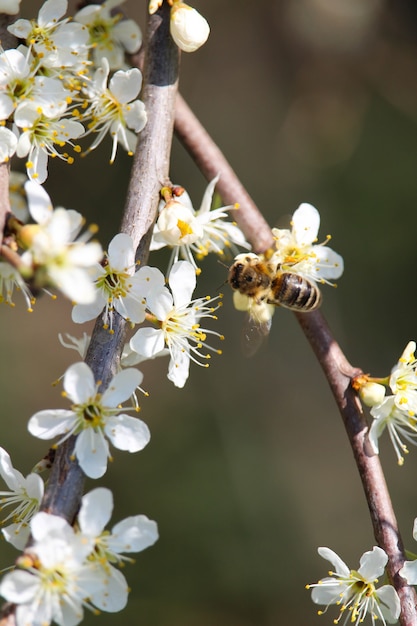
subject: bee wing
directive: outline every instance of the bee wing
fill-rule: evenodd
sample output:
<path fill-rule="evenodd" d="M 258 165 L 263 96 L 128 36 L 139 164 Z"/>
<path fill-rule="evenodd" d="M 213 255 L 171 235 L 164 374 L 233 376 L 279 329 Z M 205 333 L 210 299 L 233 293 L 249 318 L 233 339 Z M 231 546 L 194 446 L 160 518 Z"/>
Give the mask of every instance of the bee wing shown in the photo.
<path fill-rule="evenodd" d="M 242 335 L 241 342 L 243 355 L 249 358 L 253 356 L 258 350 L 270 332 L 272 321 L 271 319 L 263 322 L 260 322 L 256 320 L 248 314 L 246 314 L 244 324 L 242 330 Z"/>

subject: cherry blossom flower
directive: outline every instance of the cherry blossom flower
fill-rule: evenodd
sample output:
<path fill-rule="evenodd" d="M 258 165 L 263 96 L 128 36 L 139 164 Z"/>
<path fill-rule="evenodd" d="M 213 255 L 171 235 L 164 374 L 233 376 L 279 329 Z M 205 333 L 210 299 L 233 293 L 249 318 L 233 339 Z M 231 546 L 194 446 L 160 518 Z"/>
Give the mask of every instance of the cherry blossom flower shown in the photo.
<path fill-rule="evenodd" d="M 124 575 L 114 566 L 132 560 L 122 554 L 139 552 L 153 545 L 158 539 L 157 524 L 143 515 L 129 517 L 116 524 L 110 531 L 104 529 L 109 521 L 113 510 L 113 497 L 111 491 L 105 488 L 97 488 L 82 497 L 82 504 L 77 519 L 80 534 L 93 542 L 93 548 L 89 556 L 89 561 L 101 583 L 97 591 L 90 598 L 94 605 L 101 610 L 113 612 L 122 610 L 127 603 L 128 587 Z"/>
<path fill-rule="evenodd" d="M 132 238 L 128 234 L 118 233 L 110 243 L 104 264 L 96 264 L 94 269 L 95 287 L 95 299 L 90 305 L 79 304 L 74 307 L 72 313 L 72 320 L 77 323 L 83 323 L 95 318 L 104 310 L 103 317 L 104 327 L 112 330 L 114 310 L 124 318 L 134 324 L 141 323 L 145 318 L 146 296 L 151 284 L 155 287 L 163 286 L 164 282 L 159 276 L 157 270 L 145 266 L 132 275 L 132 271 L 135 267 L 135 251 Z M 156 286 L 157 276 L 159 280 Z"/>
<path fill-rule="evenodd" d="M 15 547 L 20 550 L 24 548 L 29 537 L 29 523 L 34 514 L 38 511 L 44 492 L 44 485 L 43 481 L 39 475 L 35 473 L 30 473 L 26 478 L 17 470 L 12 465 L 9 454 L 2 448 L 0 448 L 0 474 L 10 491 L 0 491 L 1 511 L 6 507 L 14 506 L 13 510 L 2 520 L 2 524 L 12 519 L 13 523 L 1 529 L 5 539 Z"/>
<path fill-rule="evenodd" d="M 93 373 L 86 363 L 78 362 L 69 367 L 64 375 L 63 383 L 65 394 L 73 403 L 71 410 L 60 409 L 39 411 L 30 418 L 28 425 L 29 432 L 36 437 L 47 440 L 59 436 L 58 446 L 71 435 L 78 435 L 75 446 L 75 455 L 81 468 L 88 477 L 97 478 L 103 476 L 107 468 L 107 462 L 110 456 L 108 439 L 118 449 L 133 452 L 141 450 L 146 446 L 150 439 L 149 429 L 143 421 L 121 412 L 120 404 L 131 397 L 139 383 L 140 376 L 138 371 L 132 368 L 126 369 L 115 375 L 104 393 L 98 391 L 99 385 L 95 382 Z M 133 407 L 126 410 L 134 410 Z"/>
<path fill-rule="evenodd" d="M 139 50 L 142 40 L 142 35 L 139 27 L 132 19 L 120 19 L 124 16 L 120 13 L 113 14 L 112 10 L 126 0 L 106 0 L 101 4 L 91 4 L 84 7 L 74 15 L 74 20 L 87 26 L 90 36 L 89 44 L 93 46 L 93 59 L 95 66 L 100 65 L 102 57 L 106 57 L 111 70 L 125 68 L 125 52 L 133 54 Z"/>
<path fill-rule="evenodd" d="M 29 180 L 25 185 L 30 214 L 37 224 L 23 225 L 19 232 L 20 242 L 27 248 L 21 258 L 23 264 L 26 268 L 28 277 L 32 277 L 38 287 L 54 286 L 61 290 L 67 297 L 76 302 L 91 302 L 95 296 L 95 291 L 90 271 L 103 256 L 102 247 L 96 242 L 86 243 L 85 239 L 91 237 L 91 232 L 76 238 L 83 224 L 83 218 L 78 212 L 61 208 L 53 210 L 49 196 L 43 187 Z"/>
<path fill-rule="evenodd" d="M 375 547 L 370 551 L 363 554 L 360 560 L 360 566 L 358 570 L 351 570 L 332 549 L 322 547 L 317 549 L 321 556 L 332 564 L 335 569 L 334 573 L 329 571 L 330 576 L 321 580 L 315 584 L 307 585 L 307 589 L 312 589 L 312 601 L 326 606 L 325 611 L 319 611 L 319 615 L 326 612 L 330 605 L 338 606 L 340 613 L 337 623 L 345 616 L 344 625 L 348 622 L 357 626 L 362 623 L 367 615 L 371 617 L 373 626 L 379 619 L 383 625 L 397 622 L 400 612 L 400 601 L 394 588 L 390 585 L 384 585 L 378 588 L 375 586 L 379 579 L 384 573 L 388 557 L 386 553 L 380 547 Z"/>
<path fill-rule="evenodd" d="M 309 204 L 303 202 L 294 213 L 292 219 L 292 230 L 272 228 L 276 243 L 276 251 L 270 259 L 270 263 L 274 263 L 283 271 L 293 272 L 316 282 L 332 284 L 329 279 L 337 279 L 342 275 L 344 267 L 343 260 L 341 256 L 325 245 L 330 238 L 329 235 L 323 244 L 316 244 L 320 221 L 320 215 L 316 208 Z"/>
<path fill-rule="evenodd" d="M 25 556 L 20 558 L 18 562 L 19 567 L 6 575 L 0 583 L 0 594 L 8 601 L 16 604 L 16 626 L 47 626 L 53 621 L 62 626 L 75 626 L 83 619 L 83 606 L 91 607 L 91 603 L 85 599 L 98 591 L 99 582 L 89 564 L 86 560 L 93 547 L 93 542 L 86 537 L 76 533 L 66 520 L 60 517 L 41 512 L 32 517 L 30 527 L 33 541 Z"/>
<path fill-rule="evenodd" d="M 42 113 L 34 102 L 28 101 L 21 104 L 15 112 L 14 119 L 16 126 L 22 129 L 17 144 L 16 153 L 18 157 L 27 157 L 26 165 L 28 177 L 41 184 L 46 180 L 48 174 L 47 170 L 48 156 L 57 157 L 71 164 L 74 158 L 65 153 L 59 152 L 56 146 L 62 147 L 69 143 L 78 151 L 78 146 L 73 144 L 72 140 L 80 137 L 85 131 L 83 125 L 76 121 L 59 117 L 49 118 Z"/>
<path fill-rule="evenodd" d="M 175 262 L 181 257 L 191 263 L 199 274 L 199 271 L 195 259 L 201 260 L 211 252 L 223 256 L 226 250 L 230 250 L 233 254 L 237 253 L 237 245 L 246 249 L 250 247 L 241 231 L 236 224 L 224 220 L 229 210 L 236 209 L 239 205 L 231 205 L 211 210 L 213 194 L 220 176 L 216 176 L 208 185 L 203 197 L 200 208 L 196 211 L 187 192 L 184 190 L 181 195 L 173 197 L 166 202 L 162 200 L 159 207 L 159 216 L 155 225 L 150 250 L 157 250 L 165 246 L 169 246 L 173 248 L 168 271 Z"/>
<path fill-rule="evenodd" d="M 137 99 L 142 85 L 142 75 L 139 69 L 133 68 L 126 71 L 119 70 L 108 80 L 110 68 L 107 60 L 104 56 L 101 61 L 101 66 L 97 69 L 91 82 L 85 88 L 86 96 L 89 102 L 89 107 L 85 114 L 85 118 L 92 118 L 88 125 L 88 133 L 95 132 L 97 136 L 88 151 L 95 149 L 101 142 L 108 132 L 113 140 L 110 164 L 115 160 L 118 143 L 122 145 L 129 154 L 133 154 L 136 147 L 137 139 L 136 133 L 140 132 L 145 126 L 147 119 L 145 107 L 142 101 Z"/>
<path fill-rule="evenodd" d="M 404 464 L 404 455 L 409 452 L 404 440 L 413 445 L 417 445 L 417 418 L 414 416 L 410 416 L 408 412 L 399 409 L 395 397 L 391 395 L 386 397 L 381 403 L 372 407 L 370 413 L 374 419 L 369 432 L 369 440 L 375 453 L 379 454 L 379 447 L 378 440 L 386 428 L 387 429 L 396 454 L 399 466 Z"/>
<path fill-rule="evenodd" d="M 147 307 L 158 328 L 140 328 L 131 339 L 130 344 L 131 349 L 141 355 L 148 357 L 157 356 L 164 348 L 168 348 L 170 355 L 168 378 L 178 387 L 183 387 L 188 377 L 190 361 L 208 368 L 208 363 L 201 362 L 210 358 L 210 354 L 204 354 L 200 351 L 204 348 L 220 353 L 206 343 L 207 335 L 211 334 L 223 338 L 219 333 L 201 328 L 200 323 L 203 318 L 216 318 L 214 313 L 219 306 L 210 306 L 217 298 L 198 298 L 191 301 L 191 297 L 196 285 L 196 277 L 194 267 L 186 261 L 180 261 L 174 264 L 169 275 L 169 283 L 170 291 L 165 287 L 158 289 L 151 289 L 147 296 Z M 162 272 L 159 277 L 163 278 Z"/>
<path fill-rule="evenodd" d="M 73 68 L 77 69 L 81 66 L 87 64 L 88 52 L 87 44 L 89 37 L 88 29 L 83 25 L 63 17 L 67 10 L 68 0 L 46 0 L 40 8 L 37 20 L 18 19 L 7 29 L 18 38 L 24 40 L 29 48 L 33 48 L 35 54 L 44 67 L 57 68 Z"/>

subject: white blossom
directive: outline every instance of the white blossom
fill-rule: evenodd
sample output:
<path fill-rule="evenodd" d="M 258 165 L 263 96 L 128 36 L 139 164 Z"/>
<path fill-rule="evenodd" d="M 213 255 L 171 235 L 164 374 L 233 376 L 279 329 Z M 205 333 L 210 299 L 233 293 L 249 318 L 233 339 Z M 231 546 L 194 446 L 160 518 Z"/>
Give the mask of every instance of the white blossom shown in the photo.
<path fill-rule="evenodd" d="M 38 511 L 44 492 L 44 485 L 43 481 L 39 475 L 35 473 L 31 473 L 25 477 L 17 470 L 13 466 L 9 454 L 2 448 L 0 448 L 0 474 L 10 491 L 0 491 L 1 512 L 5 507 L 14 507 L 2 521 L 2 524 L 12 519 L 12 523 L 2 528 L 2 532 L 6 540 L 18 549 L 22 550 L 25 546 L 29 537 L 29 523 L 34 514 Z"/>
<path fill-rule="evenodd" d="M 37 286 L 42 287 L 51 285 L 61 290 L 67 297 L 76 302 L 91 302 L 95 296 L 95 291 L 90 271 L 103 256 L 102 247 L 96 242 L 86 243 L 85 239 L 91 237 L 91 233 L 87 232 L 87 236 L 82 235 L 77 238 L 83 223 L 83 218 L 78 212 L 58 207 L 54 211 L 49 196 L 41 186 L 29 180 L 25 185 L 30 214 L 37 224 L 29 224 L 22 227 L 19 236 L 26 249 L 21 258 L 27 269 L 28 275 L 32 274 Z"/>
<path fill-rule="evenodd" d="M 320 215 L 316 208 L 309 204 L 303 202 L 294 213 L 292 219 L 292 230 L 272 228 L 276 249 L 269 262 L 275 264 L 283 271 L 296 273 L 316 282 L 331 284 L 330 280 L 337 279 L 342 275 L 344 266 L 342 257 L 326 245 L 330 237 L 329 235 L 323 244 L 316 244 L 320 221 Z"/>
<path fill-rule="evenodd" d="M 143 421 L 123 413 L 120 405 L 131 397 L 139 383 L 140 375 L 138 371 L 132 368 L 123 370 L 114 376 L 104 393 L 98 391 L 99 384 L 95 382 L 93 373 L 86 363 L 80 361 L 70 366 L 64 374 L 63 384 L 66 396 L 73 402 L 70 410 L 60 409 L 39 411 L 30 418 L 28 425 L 29 432 L 36 437 L 48 440 L 57 436 L 61 438 L 56 445 L 60 444 L 73 434 L 77 436 L 74 453 L 84 474 L 92 478 L 99 478 L 105 474 L 110 456 L 108 439 L 118 449 L 133 452 L 141 450 L 146 446 L 150 439 L 149 429 Z M 124 410 L 135 410 L 131 407 Z"/>
<path fill-rule="evenodd" d="M 321 556 L 332 564 L 335 570 L 329 572 L 329 576 L 314 584 L 307 585 L 307 589 L 312 589 L 312 600 L 317 604 L 326 605 L 324 611 L 319 611 L 319 615 L 326 612 L 330 605 L 336 605 L 340 612 L 339 618 L 333 621 L 339 623 L 344 616 L 343 624 L 351 623 L 357 626 L 362 623 L 368 614 L 373 624 L 380 623 L 384 625 L 397 622 L 401 610 L 399 598 L 394 588 L 390 585 L 384 585 L 379 588 L 375 587 L 378 580 L 384 573 L 388 557 L 384 550 L 375 546 L 372 551 L 365 552 L 360 559 L 360 567 L 356 570 L 350 570 L 337 554 L 328 548 L 322 547 L 317 550 Z"/>
<path fill-rule="evenodd" d="M 122 69 L 125 65 L 125 52 L 132 54 L 139 50 L 142 40 L 142 35 L 139 27 L 132 19 L 122 19 L 122 13 L 113 14 L 112 10 L 124 2 L 124 0 L 106 0 L 101 4 L 91 4 L 84 7 L 74 15 L 74 20 L 83 24 L 88 28 L 90 36 L 90 44 L 93 48 L 93 58 L 95 66 L 100 65 L 102 57 L 106 57 L 111 70 Z"/>
<path fill-rule="evenodd" d="M 145 266 L 132 275 L 135 265 L 135 251 L 132 238 L 127 234 L 119 233 L 110 242 L 104 264 L 96 264 L 94 269 L 95 287 L 95 299 L 90 305 L 79 304 L 74 307 L 72 313 L 72 318 L 75 323 L 83 323 L 95 318 L 104 310 L 103 317 L 104 327 L 112 330 L 114 310 L 124 318 L 134 324 L 141 323 L 145 318 L 146 296 L 150 286 L 151 278 L 157 271 Z"/>
<path fill-rule="evenodd" d="M 237 246 L 245 248 L 250 247 L 241 231 L 237 225 L 224 219 L 230 210 L 237 209 L 239 205 L 230 205 L 211 210 L 213 194 L 220 176 L 216 176 L 209 184 L 205 192 L 199 209 L 195 210 L 188 194 L 185 190 L 178 196 L 174 196 L 166 202 L 161 200 L 159 208 L 159 215 L 155 225 L 150 250 L 157 250 L 165 246 L 173 247 L 168 272 L 174 262 L 178 261 L 180 257 L 192 264 L 199 273 L 195 258 L 199 261 L 211 252 L 223 257 L 226 250 L 230 250 L 233 254 L 237 253 Z"/>
<path fill-rule="evenodd" d="M 159 355 L 164 348 L 168 348 L 170 355 L 168 378 L 178 387 L 184 386 L 189 374 L 190 360 L 208 368 L 208 363 L 201 362 L 210 358 L 210 354 L 200 352 L 204 348 L 220 353 L 207 344 L 206 340 L 209 333 L 222 338 L 219 334 L 209 330 L 201 328 L 200 323 L 203 318 L 216 318 L 214 313 L 219 306 L 210 306 L 217 298 L 198 298 L 191 301 L 191 297 L 196 285 L 196 279 L 194 267 L 186 261 L 180 261 L 174 264 L 169 275 L 169 290 L 165 287 L 151 289 L 147 296 L 147 307 L 156 323 L 157 328 L 148 327 L 139 329 L 132 338 L 130 342 L 131 349 L 141 355 L 149 358 Z M 159 272 L 161 280 L 164 276 Z"/>
<path fill-rule="evenodd" d="M 8 27 L 9 31 L 17 37 L 24 40 L 29 48 L 33 48 L 35 54 L 44 67 L 53 68 L 72 68 L 77 69 L 87 64 L 88 50 L 87 44 L 89 37 L 88 29 L 83 25 L 63 17 L 67 10 L 68 0 L 46 0 L 41 7 L 36 20 L 19 19 Z"/>
<path fill-rule="evenodd" d="M 110 67 L 106 57 L 101 59 L 101 66 L 97 69 L 91 82 L 86 87 L 85 91 L 90 106 L 84 116 L 92 119 L 88 124 L 89 132 L 98 133 L 88 151 L 95 149 L 101 142 L 108 132 L 112 139 L 112 148 L 110 163 L 115 159 L 118 143 L 120 143 L 129 154 L 133 154 L 136 147 L 137 137 L 136 133 L 140 132 L 145 126 L 147 119 L 145 107 L 142 101 L 137 99 L 142 85 L 142 74 L 138 68 L 133 68 L 126 71 L 119 70 L 108 80 Z"/>
<path fill-rule="evenodd" d="M 89 556 L 89 561 L 98 579 L 101 583 L 96 591 L 90 598 L 94 605 L 101 610 L 113 612 L 122 610 L 127 602 L 128 588 L 125 578 L 121 572 L 115 568 L 116 564 L 122 565 L 131 559 L 127 557 L 122 553 L 132 553 L 141 551 L 154 544 L 158 538 L 157 524 L 143 515 L 131 516 L 116 524 L 111 531 L 104 530 L 110 519 L 113 508 L 113 499 L 111 491 L 105 488 L 97 488 L 82 497 L 82 504 L 77 519 L 80 534 L 93 544 L 93 548 Z"/>
<path fill-rule="evenodd" d="M 408 449 L 403 440 L 413 445 L 417 445 L 417 417 L 409 415 L 407 411 L 403 411 L 398 408 L 395 397 L 391 395 L 386 397 L 381 403 L 372 407 L 370 412 L 373 418 L 374 418 L 369 432 L 369 439 L 375 453 L 379 453 L 379 445 L 378 440 L 386 428 L 387 429 L 396 454 L 399 466 L 404 463 L 404 454 L 408 454 Z"/>
<path fill-rule="evenodd" d="M 90 565 L 86 560 L 93 547 L 92 541 L 76 533 L 66 520 L 60 517 L 41 512 L 32 517 L 30 525 L 33 542 L 26 555 L 19 560 L 20 567 L 5 575 L 0 584 L 0 594 L 8 601 L 16 604 L 16 626 L 47 626 L 53 621 L 62 626 L 75 626 L 83 619 L 83 606 L 92 607 L 86 599 L 96 592 L 99 584 Z"/>

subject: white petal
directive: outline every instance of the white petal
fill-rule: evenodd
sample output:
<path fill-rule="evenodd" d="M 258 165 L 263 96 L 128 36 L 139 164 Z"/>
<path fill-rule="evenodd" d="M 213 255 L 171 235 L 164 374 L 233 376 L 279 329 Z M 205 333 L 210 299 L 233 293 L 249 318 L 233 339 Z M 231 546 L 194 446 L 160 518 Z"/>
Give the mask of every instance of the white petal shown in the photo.
<path fill-rule="evenodd" d="M 320 223 L 320 217 L 319 213 L 315 207 L 307 203 L 302 203 L 294 213 L 292 218 L 293 230 L 294 235 L 297 242 L 300 246 L 311 244 L 316 240 L 318 234 Z"/>
<path fill-rule="evenodd" d="M 152 290 L 148 293 L 147 298 L 147 305 L 150 311 L 155 315 L 158 320 L 164 321 L 169 314 L 172 310 L 173 306 L 173 297 L 166 287 L 160 290 Z"/>
<path fill-rule="evenodd" d="M 156 522 L 148 519 L 144 514 L 132 517 L 128 517 L 117 524 L 113 527 L 111 535 L 108 540 L 108 545 L 111 550 L 117 553 L 139 552 L 154 544 L 159 538 L 158 530 Z"/>
<path fill-rule="evenodd" d="M 197 212 L 198 216 L 209 212 L 212 204 L 212 200 L 215 187 L 220 177 L 219 173 L 208 185 L 205 191 L 199 211 Z"/>
<path fill-rule="evenodd" d="M 110 565 L 104 569 L 98 571 L 97 575 L 102 577 L 102 584 L 99 589 L 92 593 L 90 597 L 93 604 L 100 610 L 113 613 L 120 611 L 126 606 L 128 597 L 128 586 L 125 578 L 121 572 Z"/>
<path fill-rule="evenodd" d="M 360 567 L 358 571 L 366 580 L 373 581 L 382 576 L 385 570 L 385 566 L 388 560 L 388 557 L 384 550 L 377 546 L 375 546 L 372 551 L 365 552 L 360 559 Z"/>
<path fill-rule="evenodd" d="M 100 487 L 91 491 L 82 497 L 82 502 L 80 510 L 78 514 L 78 520 L 80 527 L 82 533 L 92 537 L 96 537 L 100 535 L 109 521 L 113 510 L 113 497 L 112 493 L 108 488 Z"/>
<path fill-rule="evenodd" d="M 53 207 L 49 196 L 43 187 L 38 183 L 31 181 L 27 181 L 24 186 L 28 201 L 28 207 L 32 218 L 39 224 L 45 224 L 49 222 L 52 216 Z"/>
<path fill-rule="evenodd" d="M 340 557 L 332 550 L 326 547 L 319 547 L 318 552 L 321 557 L 329 561 L 333 566 L 336 572 L 344 577 L 349 576 L 350 570 Z"/>
<path fill-rule="evenodd" d="M 101 293 L 96 292 L 96 298 L 94 302 L 90 304 L 78 304 L 73 307 L 71 316 L 73 322 L 78 323 L 84 323 L 91 320 L 96 318 L 100 314 L 104 307 L 105 303 L 104 299 Z"/>
<path fill-rule="evenodd" d="M 133 130 L 137 133 L 141 131 L 145 126 L 147 121 L 147 116 L 146 109 L 144 104 L 141 100 L 137 100 L 128 105 L 124 115 L 125 121 L 128 127 Z M 130 148 L 135 147 L 136 141 L 136 137 L 134 146 L 130 146 Z"/>
<path fill-rule="evenodd" d="M 96 386 L 94 376 L 89 366 L 83 362 L 79 362 L 70 366 L 65 372 L 63 385 L 66 392 L 72 401 L 77 404 L 83 404 L 96 395 Z"/>
<path fill-rule="evenodd" d="M 2 529 L 2 533 L 6 541 L 12 545 L 17 549 L 21 551 L 25 548 L 30 535 L 30 528 L 28 524 L 17 523 L 19 524 L 12 524 L 3 528 Z"/>
<path fill-rule="evenodd" d="M 190 359 L 188 353 L 181 350 L 176 350 L 171 359 L 169 365 L 168 374 L 167 376 L 170 381 L 174 383 L 175 386 L 179 388 L 183 388 L 188 378 L 189 374 Z"/>
<path fill-rule="evenodd" d="M 335 604 L 340 601 L 341 594 L 342 594 L 345 587 L 337 583 L 335 579 L 329 578 L 323 578 L 324 584 L 327 581 L 334 583 L 330 587 L 325 584 L 321 585 L 312 588 L 311 593 L 311 597 L 313 602 L 317 604 L 327 605 L 330 604 Z"/>
<path fill-rule="evenodd" d="M 24 478 L 22 474 L 17 470 L 13 468 L 11 461 L 10 455 L 4 449 L 0 447 L 0 474 L 6 484 L 8 488 L 14 491 L 18 490 L 24 482 Z"/>
<path fill-rule="evenodd" d="M 109 454 L 109 446 L 107 440 L 105 439 L 101 430 L 96 432 L 93 428 L 86 428 L 77 438 L 75 448 L 75 453 L 81 468 L 88 477 L 93 478 L 99 478 L 105 474 L 107 467 L 107 462 Z"/>
<path fill-rule="evenodd" d="M 35 413 L 30 419 L 28 423 L 28 430 L 32 435 L 41 439 L 47 440 L 66 433 L 72 430 L 76 422 L 76 416 L 73 411 L 60 409 L 54 410 L 45 410 Z"/>
<path fill-rule="evenodd" d="M 114 28 L 114 35 L 122 44 L 128 53 L 132 54 L 138 51 L 142 41 L 142 34 L 140 28 L 133 20 L 127 19 L 128 20 L 123 20 L 116 24 Z"/>
<path fill-rule="evenodd" d="M 114 268 L 121 271 L 134 267 L 135 257 L 135 252 L 132 238 L 128 235 L 123 233 L 118 233 L 112 240 L 109 245 L 108 249 L 109 265 Z"/>
<path fill-rule="evenodd" d="M 130 340 L 130 346 L 133 351 L 143 356 L 150 358 L 154 356 L 163 350 L 165 345 L 163 331 L 151 328 L 140 328 Z"/>
<path fill-rule="evenodd" d="M 396 591 L 393 586 L 389 585 L 385 585 L 380 588 L 376 590 L 376 594 L 380 602 L 378 605 L 382 613 L 384 618 L 390 623 L 396 623 L 399 617 L 401 610 L 401 606 L 399 598 Z"/>
<path fill-rule="evenodd" d="M 173 296 L 174 302 L 176 307 L 184 306 L 190 303 L 191 297 L 196 285 L 196 276 L 194 267 L 187 261 L 179 261 L 173 265 L 169 277 L 169 283 Z"/>
<path fill-rule="evenodd" d="M 0 584 L 0 593 L 7 601 L 19 604 L 32 601 L 40 587 L 40 579 L 37 577 L 25 571 L 17 569 L 17 570 L 5 575 Z"/>
<path fill-rule="evenodd" d="M 317 259 L 317 265 L 315 268 L 319 276 L 325 279 L 336 279 L 340 278 L 344 270 L 344 262 L 342 257 L 331 249 L 326 246 L 313 246 L 313 252 Z"/>
<path fill-rule="evenodd" d="M 141 450 L 150 442 L 150 432 L 148 426 L 142 420 L 123 414 L 114 417 L 110 417 L 107 421 L 104 429 L 107 436 L 115 447 L 121 450 L 125 450 L 133 453 Z"/>
<path fill-rule="evenodd" d="M 139 371 L 130 367 L 129 369 L 125 369 L 116 374 L 110 383 L 109 387 L 106 390 L 103 395 L 102 400 L 103 405 L 109 407 L 116 407 L 128 399 L 133 393 L 136 388 L 140 383 L 141 376 Z"/>
<path fill-rule="evenodd" d="M 43 4 L 39 12 L 38 17 L 38 21 L 40 25 L 50 25 L 58 20 L 66 13 L 68 4 L 67 0 L 46 0 Z"/>
<path fill-rule="evenodd" d="M 114 74 L 109 83 L 109 89 L 119 101 L 119 102 L 123 104 L 133 101 L 138 95 L 142 85 L 142 74 L 138 68 L 133 68 L 127 71 L 119 70 Z"/>
<path fill-rule="evenodd" d="M 412 561 L 406 561 L 402 567 L 399 572 L 402 577 L 405 578 L 409 585 L 417 585 L 417 560 Z"/>

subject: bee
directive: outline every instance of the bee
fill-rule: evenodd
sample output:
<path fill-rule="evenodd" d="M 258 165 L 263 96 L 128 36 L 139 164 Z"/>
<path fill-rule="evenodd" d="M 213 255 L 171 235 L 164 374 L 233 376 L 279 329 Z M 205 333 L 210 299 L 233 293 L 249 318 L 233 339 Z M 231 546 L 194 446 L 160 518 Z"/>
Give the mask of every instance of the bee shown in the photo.
<path fill-rule="evenodd" d="M 254 353 L 264 337 L 269 333 L 272 313 L 268 314 L 266 305 L 279 306 L 300 312 L 309 312 L 318 308 L 321 304 L 322 299 L 321 292 L 315 283 L 296 273 L 281 270 L 280 266 L 252 253 L 245 253 L 237 256 L 229 270 L 228 281 L 232 289 L 236 291 L 250 299 L 248 309 L 249 317 L 244 334 L 244 342 L 248 347 L 251 342 L 252 346 L 243 350 L 248 354 Z"/>

